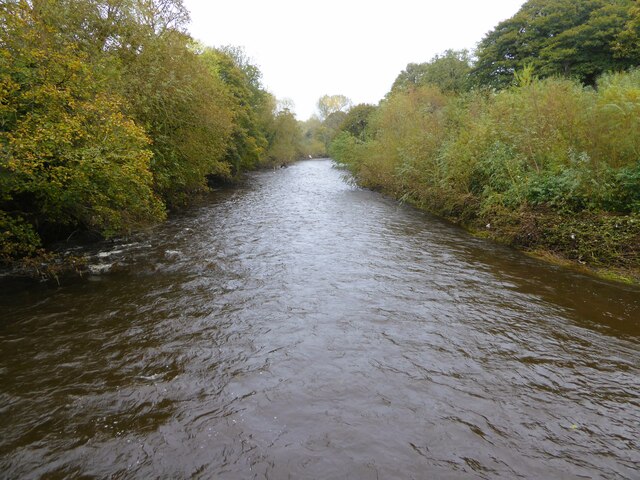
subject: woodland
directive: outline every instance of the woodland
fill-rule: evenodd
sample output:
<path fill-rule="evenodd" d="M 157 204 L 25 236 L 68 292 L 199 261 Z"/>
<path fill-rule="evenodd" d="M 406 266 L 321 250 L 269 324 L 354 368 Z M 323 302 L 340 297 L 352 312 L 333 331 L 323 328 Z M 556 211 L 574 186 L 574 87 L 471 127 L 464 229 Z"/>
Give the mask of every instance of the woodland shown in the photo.
<path fill-rule="evenodd" d="M 241 48 L 203 46 L 187 33 L 189 15 L 180 0 L 11 0 L 0 3 L 0 259 L 6 263 L 46 255 L 51 243 L 70 238 L 107 238 L 132 232 L 166 219 L 167 213 L 183 207 L 214 184 L 237 181 L 247 170 L 285 165 L 301 158 L 329 156 L 348 170 L 359 185 L 380 191 L 463 225 L 474 232 L 537 254 L 605 271 L 608 276 L 640 278 L 640 5 L 636 0 L 528 0 L 514 16 L 500 23 L 483 38 L 473 52 L 448 50 L 423 63 L 411 63 L 399 74 L 387 95 L 376 105 L 354 105 L 345 95 L 326 95 L 318 100 L 318 114 L 305 121 L 296 120 L 288 100 L 278 100 L 262 86 L 260 71 Z"/>
<path fill-rule="evenodd" d="M 565 0 L 530 0 L 511 18 L 499 24 L 481 40 L 475 52 L 449 50 L 425 63 L 409 65 L 399 74 L 388 95 L 377 105 L 357 105 L 347 111 L 329 146 L 332 157 L 351 171 L 360 185 L 381 191 L 470 228 L 475 232 L 562 263 L 566 261 L 593 269 L 615 278 L 639 279 L 640 263 L 640 69 L 640 3 L 627 0 L 593 0 L 577 2 Z"/>

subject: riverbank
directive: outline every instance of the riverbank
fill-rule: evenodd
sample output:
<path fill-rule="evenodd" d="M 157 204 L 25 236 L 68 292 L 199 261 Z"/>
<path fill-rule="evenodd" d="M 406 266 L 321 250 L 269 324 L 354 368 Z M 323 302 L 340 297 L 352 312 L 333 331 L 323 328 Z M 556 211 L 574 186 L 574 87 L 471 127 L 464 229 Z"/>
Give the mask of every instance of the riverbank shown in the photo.
<path fill-rule="evenodd" d="M 605 75 L 598 79 L 596 90 L 568 79 L 552 78 L 540 80 L 533 78 L 502 91 L 474 90 L 464 93 L 447 92 L 432 84 L 393 91 L 364 120 L 360 130 L 350 129 L 348 120 L 332 142 L 329 154 L 348 169 L 360 185 L 381 191 L 459 224 L 476 233 L 541 256 L 566 261 L 604 276 L 638 282 L 640 267 L 640 140 L 637 133 L 640 122 L 640 110 L 637 101 L 640 70 Z"/>
<path fill-rule="evenodd" d="M 478 202 L 468 198 L 466 202 L 448 202 L 430 203 L 424 198 L 413 198 L 405 193 L 382 188 L 381 193 L 406 202 L 419 209 L 438 216 L 462 227 L 474 235 L 510 246 L 540 260 L 604 279 L 623 283 L 640 285 L 640 215 L 616 215 L 604 212 L 561 213 L 550 209 L 522 207 L 516 210 L 498 209 L 483 214 L 479 211 Z"/>
<path fill-rule="evenodd" d="M 154 230 L 163 228 L 163 224 L 189 214 L 211 201 L 212 197 L 229 194 L 244 189 L 251 173 L 264 172 L 290 167 L 295 161 L 283 160 L 266 164 L 261 164 L 250 170 L 245 170 L 232 177 L 207 176 L 207 187 L 198 192 L 194 192 L 187 204 L 175 206 L 167 212 L 167 218 L 160 222 L 134 230 L 125 235 L 106 238 L 97 233 L 78 230 L 65 238 L 57 239 L 46 244 L 42 248 L 32 251 L 30 255 L 19 258 L 13 258 L 0 256 L 0 278 L 20 279 L 59 283 L 72 277 L 96 276 L 118 271 L 131 266 L 128 251 L 132 245 L 135 251 L 137 245 L 153 235 Z M 297 161 L 306 161 L 305 157 Z"/>
<path fill-rule="evenodd" d="M 243 188 L 215 191 L 198 206 L 171 217 L 155 229 L 100 251 L 106 263 L 119 262 L 123 267 L 111 274 L 55 284 L 28 285 L 25 281 L 0 283 L 0 393 L 4 407 L 0 431 L 0 465 L 5 478 L 115 477 L 140 478 L 245 478 L 251 475 L 274 478 L 382 478 L 565 478 L 569 477 L 632 478 L 637 470 L 640 360 L 640 288 L 603 282 L 530 259 L 509 248 L 473 237 L 454 226 L 365 189 L 354 188 L 328 160 L 300 162 L 288 168 L 252 173 Z"/>
<path fill-rule="evenodd" d="M 239 47 L 212 48 L 198 43 L 185 32 L 189 14 L 179 2 L 175 6 L 181 13 L 168 22 L 165 16 L 173 7 L 154 9 L 136 2 L 125 2 L 107 10 L 118 20 L 104 23 L 105 7 L 98 2 L 78 1 L 74 2 L 4 2 L 0 8 L 0 36 L 3 42 L 0 58 L 0 222 L 0 262 L 32 257 L 39 264 L 50 255 L 49 244 L 87 233 L 96 237 L 110 238 L 128 235 L 163 221 L 171 210 L 187 205 L 214 179 L 232 180 L 241 173 L 259 167 L 285 163 L 301 155 L 299 123 L 288 109 L 277 110 L 278 100 L 260 83 L 261 72 Z"/>

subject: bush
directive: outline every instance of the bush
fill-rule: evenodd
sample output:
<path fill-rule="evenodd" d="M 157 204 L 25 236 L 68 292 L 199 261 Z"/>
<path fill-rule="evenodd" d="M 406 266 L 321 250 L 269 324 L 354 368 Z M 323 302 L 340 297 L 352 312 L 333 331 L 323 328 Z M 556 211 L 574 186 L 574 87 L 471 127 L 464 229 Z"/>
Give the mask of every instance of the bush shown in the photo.
<path fill-rule="evenodd" d="M 638 241 L 637 214 L 640 210 L 640 72 L 633 72 L 603 76 L 597 91 L 566 79 L 529 80 L 518 86 L 496 93 L 477 91 L 456 96 L 444 94 L 432 86 L 391 92 L 370 119 L 369 136 L 361 143 L 344 132 L 336 136 L 330 153 L 349 167 L 362 185 L 383 190 L 399 198 L 407 199 L 433 212 L 476 227 L 491 223 L 491 235 L 528 248 L 539 246 L 562 253 L 571 258 L 596 264 L 619 263 L 638 265 L 638 249 L 631 244 Z"/>
<path fill-rule="evenodd" d="M 6 261 L 15 258 L 33 255 L 40 245 L 40 239 L 32 226 L 27 223 L 20 217 L 15 218 L 0 210 L 0 261 Z"/>

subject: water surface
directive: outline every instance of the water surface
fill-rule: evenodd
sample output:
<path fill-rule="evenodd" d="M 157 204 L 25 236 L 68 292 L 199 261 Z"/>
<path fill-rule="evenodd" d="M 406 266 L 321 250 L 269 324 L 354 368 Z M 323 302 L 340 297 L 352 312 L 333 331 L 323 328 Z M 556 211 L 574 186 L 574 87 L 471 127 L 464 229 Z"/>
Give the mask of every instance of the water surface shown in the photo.
<path fill-rule="evenodd" d="M 304 161 L 287 169 L 253 174 L 242 189 L 214 192 L 204 204 L 143 235 L 106 247 L 94 257 L 95 264 L 114 265 L 110 274 L 63 282 L 62 287 L 3 280 L 0 296 L 0 478 L 268 478 L 272 479 L 479 478 L 640 478 L 640 289 L 603 282 L 538 262 L 509 249 L 469 236 L 458 228 L 373 193 L 351 186 L 328 160 Z"/>

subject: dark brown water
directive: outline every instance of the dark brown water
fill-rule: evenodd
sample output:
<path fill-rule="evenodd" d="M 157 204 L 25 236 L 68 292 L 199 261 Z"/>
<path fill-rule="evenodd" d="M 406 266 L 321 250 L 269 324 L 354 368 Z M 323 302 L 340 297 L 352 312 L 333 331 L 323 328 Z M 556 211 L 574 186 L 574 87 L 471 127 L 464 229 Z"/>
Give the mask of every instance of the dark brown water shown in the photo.
<path fill-rule="evenodd" d="M 243 189 L 213 194 L 207 203 L 149 233 L 101 252 L 95 262 L 120 266 L 112 273 L 64 283 L 62 288 L 4 280 L 0 298 L 0 476 L 8 478 L 229 478 L 310 479 L 469 478 L 640 479 L 640 290 L 601 282 L 537 262 L 505 248 L 467 236 L 463 231 L 370 192 L 348 185 L 328 161 L 307 161 L 282 171 L 257 173 Z"/>

